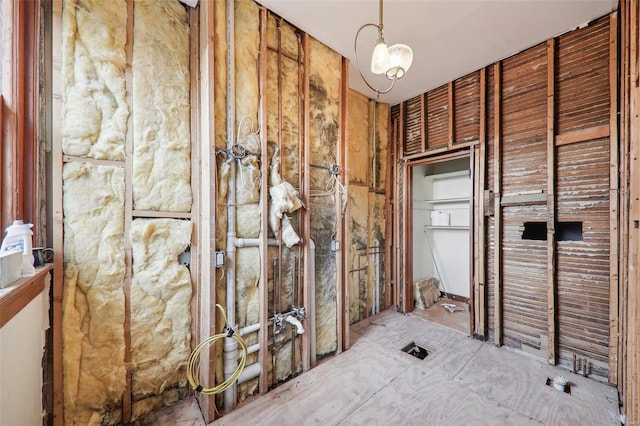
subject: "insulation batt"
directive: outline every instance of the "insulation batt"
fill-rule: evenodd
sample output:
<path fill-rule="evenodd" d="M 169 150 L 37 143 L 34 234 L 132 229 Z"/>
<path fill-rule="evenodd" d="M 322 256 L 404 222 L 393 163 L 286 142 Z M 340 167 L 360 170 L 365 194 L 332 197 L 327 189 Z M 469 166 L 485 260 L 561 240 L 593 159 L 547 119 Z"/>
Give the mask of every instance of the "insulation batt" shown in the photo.
<path fill-rule="evenodd" d="M 191 317 L 190 313 L 191 281 L 189 269 L 178 262 L 178 256 L 190 247 L 192 223 L 186 220 L 170 219 L 136 219 L 131 224 L 130 237 L 133 254 L 133 260 L 131 290 L 131 347 L 133 374 L 132 379 L 134 400 L 138 400 L 164 391 L 177 384 L 184 387 L 186 383 L 186 364 L 190 354 L 190 336 Z"/>
<path fill-rule="evenodd" d="M 63 90 L 62 147 L 64 154 L 110 160 L 124 160 L 125 142 L 129 109 L 126 103 L 125 81 L 126 5 L 124 0 L 105 1 L 101 0 L 65 0 L 63 8 L 62 39 L 63 47 L 62 74 Z"/>
<path fill-rule="evenodd" d="M 273 156 L 271 168 L 269 193 L 271 197 L 269 213 L 269 223 L 274 235 L 278 235 L 279 231 L 279 221 L 282 220 L 282 239 L 285 244 L 289 248 L 300 242 L 300 238 L 292 226 L 289 218 L 284 214 L 294 212 L 302 207 L 302 203 L 298 196 L 298 192 L 290 183 L 283 180 L 279 174 L 280 160 L 277 150 Z"/>
<path fill-rule="evenodd" d="M 341 82 L 341 56 L 316 40 L 312 38 L 309 43 L 309 58 L 310 66 L 309 87 L 311 124 L 310 129 L 310 148 L 309 163 L 319 165 L 329 165 L 336 162 L 339 137 L 339 115 Z M 317 355 L 326 354 L 337 350 L 337 267 L 335 254 L 330 251 L 331 238 L 336 233 L 339 212 L 336 208 L 335 194 L 328 196 L 313 196 L 310 207 L 311 237 L 316 245 L 316 299 Z M 310 170 L 309 185 L 311 191 L 326 192 L 330 177 L 326 170 L 314 168 Z"/>
<path fill-rule="evenodd" d="M 189 63 L 190 53 L 188 16 L 186 9 L 177 1 L 136 0 L 134 9 L 133 60 L 133 193 L 135 209 L 174 212 L 190 212 L 192 203 L 192 196 L 190 180 L 191 171 L 190 134 L 190 78 Z"/>
<path fill-rule="evenodd" d="M 63 361 L 64 415 L 67 424 L 114 424 L 119 422 L 119 418 L 108 420 L 105 412 L 118 410 L 125 387 L 124 342 L 123 326 L 125 317 L 123 287 L 125 274 L 124 241 L 124 168 L 77 163 L 66 163 L 63 169 L 64 255 L 65 260 L 63 306 Z"/>

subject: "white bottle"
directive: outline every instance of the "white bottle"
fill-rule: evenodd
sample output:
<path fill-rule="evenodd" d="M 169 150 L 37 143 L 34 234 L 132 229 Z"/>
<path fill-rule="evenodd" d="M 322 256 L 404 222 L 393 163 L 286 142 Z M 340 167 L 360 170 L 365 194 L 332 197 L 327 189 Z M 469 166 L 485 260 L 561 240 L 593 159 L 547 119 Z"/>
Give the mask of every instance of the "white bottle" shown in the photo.
<path fill-rule="evenodd" d="M 11 252 L 21 250 L 23 254 L 22 271 L 21 276 L 25 277 L 35 275 L 35 269 L 33 265 L 32 242 L 32 237 L 33 233 L 31 230 L 34 224 L 24 224 L 22 220 L 14 220 L 13 224 L 6 229 L 7 236 L 3 240 L 0 252 Z"/>

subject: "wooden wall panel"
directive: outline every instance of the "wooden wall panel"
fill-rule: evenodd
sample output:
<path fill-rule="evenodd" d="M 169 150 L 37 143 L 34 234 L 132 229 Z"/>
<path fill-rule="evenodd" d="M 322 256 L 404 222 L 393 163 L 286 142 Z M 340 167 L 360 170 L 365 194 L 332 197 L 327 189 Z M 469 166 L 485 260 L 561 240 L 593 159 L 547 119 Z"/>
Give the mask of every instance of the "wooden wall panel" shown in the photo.
<path fill-rule="evenodd" d="M 557 48 L 556 96 L 557 122 L 557 133 L 561 134 L 572 131 L 609 124 L 609 62 L 609 16 L 602 18 L 592 25 L 566 34 L 558 37 Z"/>
<path fill-rule="evenodd" d="M 534 206 L 517 206 L 503 208 L 503 229 L 502 256 L 504 344 L 546 358 L 547 349 L 547 241 L 523 240 L 524 222 L 530 221 L 545 222 L 547 210 L 545 204 Z"/>
<path fill-rule="evenodd" d="M 405 121 L 406 125 L 405 130 L 404 154 L 409 155 L 418 153 L 422 151 L 422 129 L 423 124 L 421 95 L 405 101 Z"/>
<path fill-rule="evenodd" d="M 476 71 L 453 82 L 454 95 L 454 109 L 455 113 L 454 118 L 454 145 L 462 143 L 474 141 L 479 139 L 480 119 L 480 72 Z"/>
<path fill-rule="evenodd" d="M 558 147 L 557 158 L 557 216 L 559 222 L 570 221 L 582 222 L 583 241 L 562 241 L 559 237 L 557 245 L 558 323 L 559 329 L 558 338 L 560 362 L 570 366 L 574 354 L 581 358 L 587 357 L 591 366 L 589 372 L 608 379 L 609 361 L 609 255 L 610 246 L 609 219 L 609 139 L 601 139 L 593 141 Z"/>
<path fill-rule="evenodd" d="M 501 91 L 503 107 L 502 123 L 503 139 L 503 169 L 502 190 L 503 194 L 518 193 L 546 188 L 546 102 L 547 62 L 546 45 L 542 44 L 503 61 L 503 82 Z M 540 220 L 544 220 L 546 212 L 540 214 Z"/>
<path fill-rule="evenodd" d="M 426 117 L 427 127 L 426 131 L 427 149 L 446 147 L 448 143 L 448 126 L 449 120 L 448 93 L 448 85 L 443 85 L 427 93 L 426 110 Z"/>
<path fill-rule="evenodd" d="M 486 137 L 487 165 L 486 176 L 488 192 L 485 197 L 485 216 L 487 217 L 485 234 L 486 236 L 486 259 L 485 264 L 486 272 L 487 304 L 486 308 L 487 314 L 487 319 L 488 339 L 493 342 L 494 336 L 494 321 L 495 303 L 494 280 L 495 232 L 494 228 L 495 224 L 494 218 L 489 213 L 493 210 L 492 205 L 492 200 L 489 200 L 487 194 L 495 192 L 494 180 L 495 154 L 494 156 L 495 143 L 494 139 L 495 133 L 494 125 L 495 119 L 495 112 L 493 107 L 495 100 L 495 89 L 494 91 L 495 80 L 494 67 L 490 66 L 486 68 L 487 81 L 486 86 L 487 105 L 486 110 Z"/>

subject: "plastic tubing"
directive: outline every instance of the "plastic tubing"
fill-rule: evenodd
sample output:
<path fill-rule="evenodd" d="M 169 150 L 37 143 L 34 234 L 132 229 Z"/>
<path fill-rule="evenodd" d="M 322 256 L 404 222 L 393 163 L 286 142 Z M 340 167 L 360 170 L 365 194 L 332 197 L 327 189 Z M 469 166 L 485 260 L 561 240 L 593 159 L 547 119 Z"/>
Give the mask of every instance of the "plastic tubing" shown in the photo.
<path fill-rule="evenodd" d="M 245 367 L 248 353 L 246 344 L 240 335 L 228 326 L 226 318 L 225 312 L 221 305 L 216 304 L 216 308 L 220 310 L 225 323 L 225 329 L 230 330 L 226 333 L 220 333 L 209 337 L 200 343 L 194 350 L 190 356 L 187 365 L 187 377 L 190 384 L 194 390 L 203 394 L 217 394 L 223 392 L 233 385 L 241 374 Z M 232 338 L 239 344 L 242 354 L 237 367 L 234 373 L 222 383 L 212 388 L 205 388 L 200 384 L 199 379 L 200 353 L 204 348 L 214 344 L 219 339 Z"/>

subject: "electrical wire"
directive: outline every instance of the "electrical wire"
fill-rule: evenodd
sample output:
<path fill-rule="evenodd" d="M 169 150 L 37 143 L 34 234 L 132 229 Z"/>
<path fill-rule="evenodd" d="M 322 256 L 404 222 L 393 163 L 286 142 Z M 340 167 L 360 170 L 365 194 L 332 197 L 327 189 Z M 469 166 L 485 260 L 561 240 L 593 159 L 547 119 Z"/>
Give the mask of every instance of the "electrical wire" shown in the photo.
<path fill-rule="evenodd" d="M 245 367 L 247 358 L 247 345 L 240 335 L 237 333 L 228 325 L 225 312 L 223 308 L 220 304 L 216 304 L 216 308 L 220 310 L 224 320 L 226 333 L 220 333 L 209 337 L 200 343 L 194 350 L 190 356 L 187 365 L 187 377 L 190 384 L 195 391 L 203 394 L 212 395 L 224 392 L 235 383 Z M 225 338 L 231 338 L 237 342 L 240 346 L 242 351 L 242 355 L 237 368 L 233 374 L 226 380 L 222 383 L 212 388 L 204 388 L 199 382 L 200 358 L 200 354 L 203 349 L 213 344 L 217 341 Z"/>

